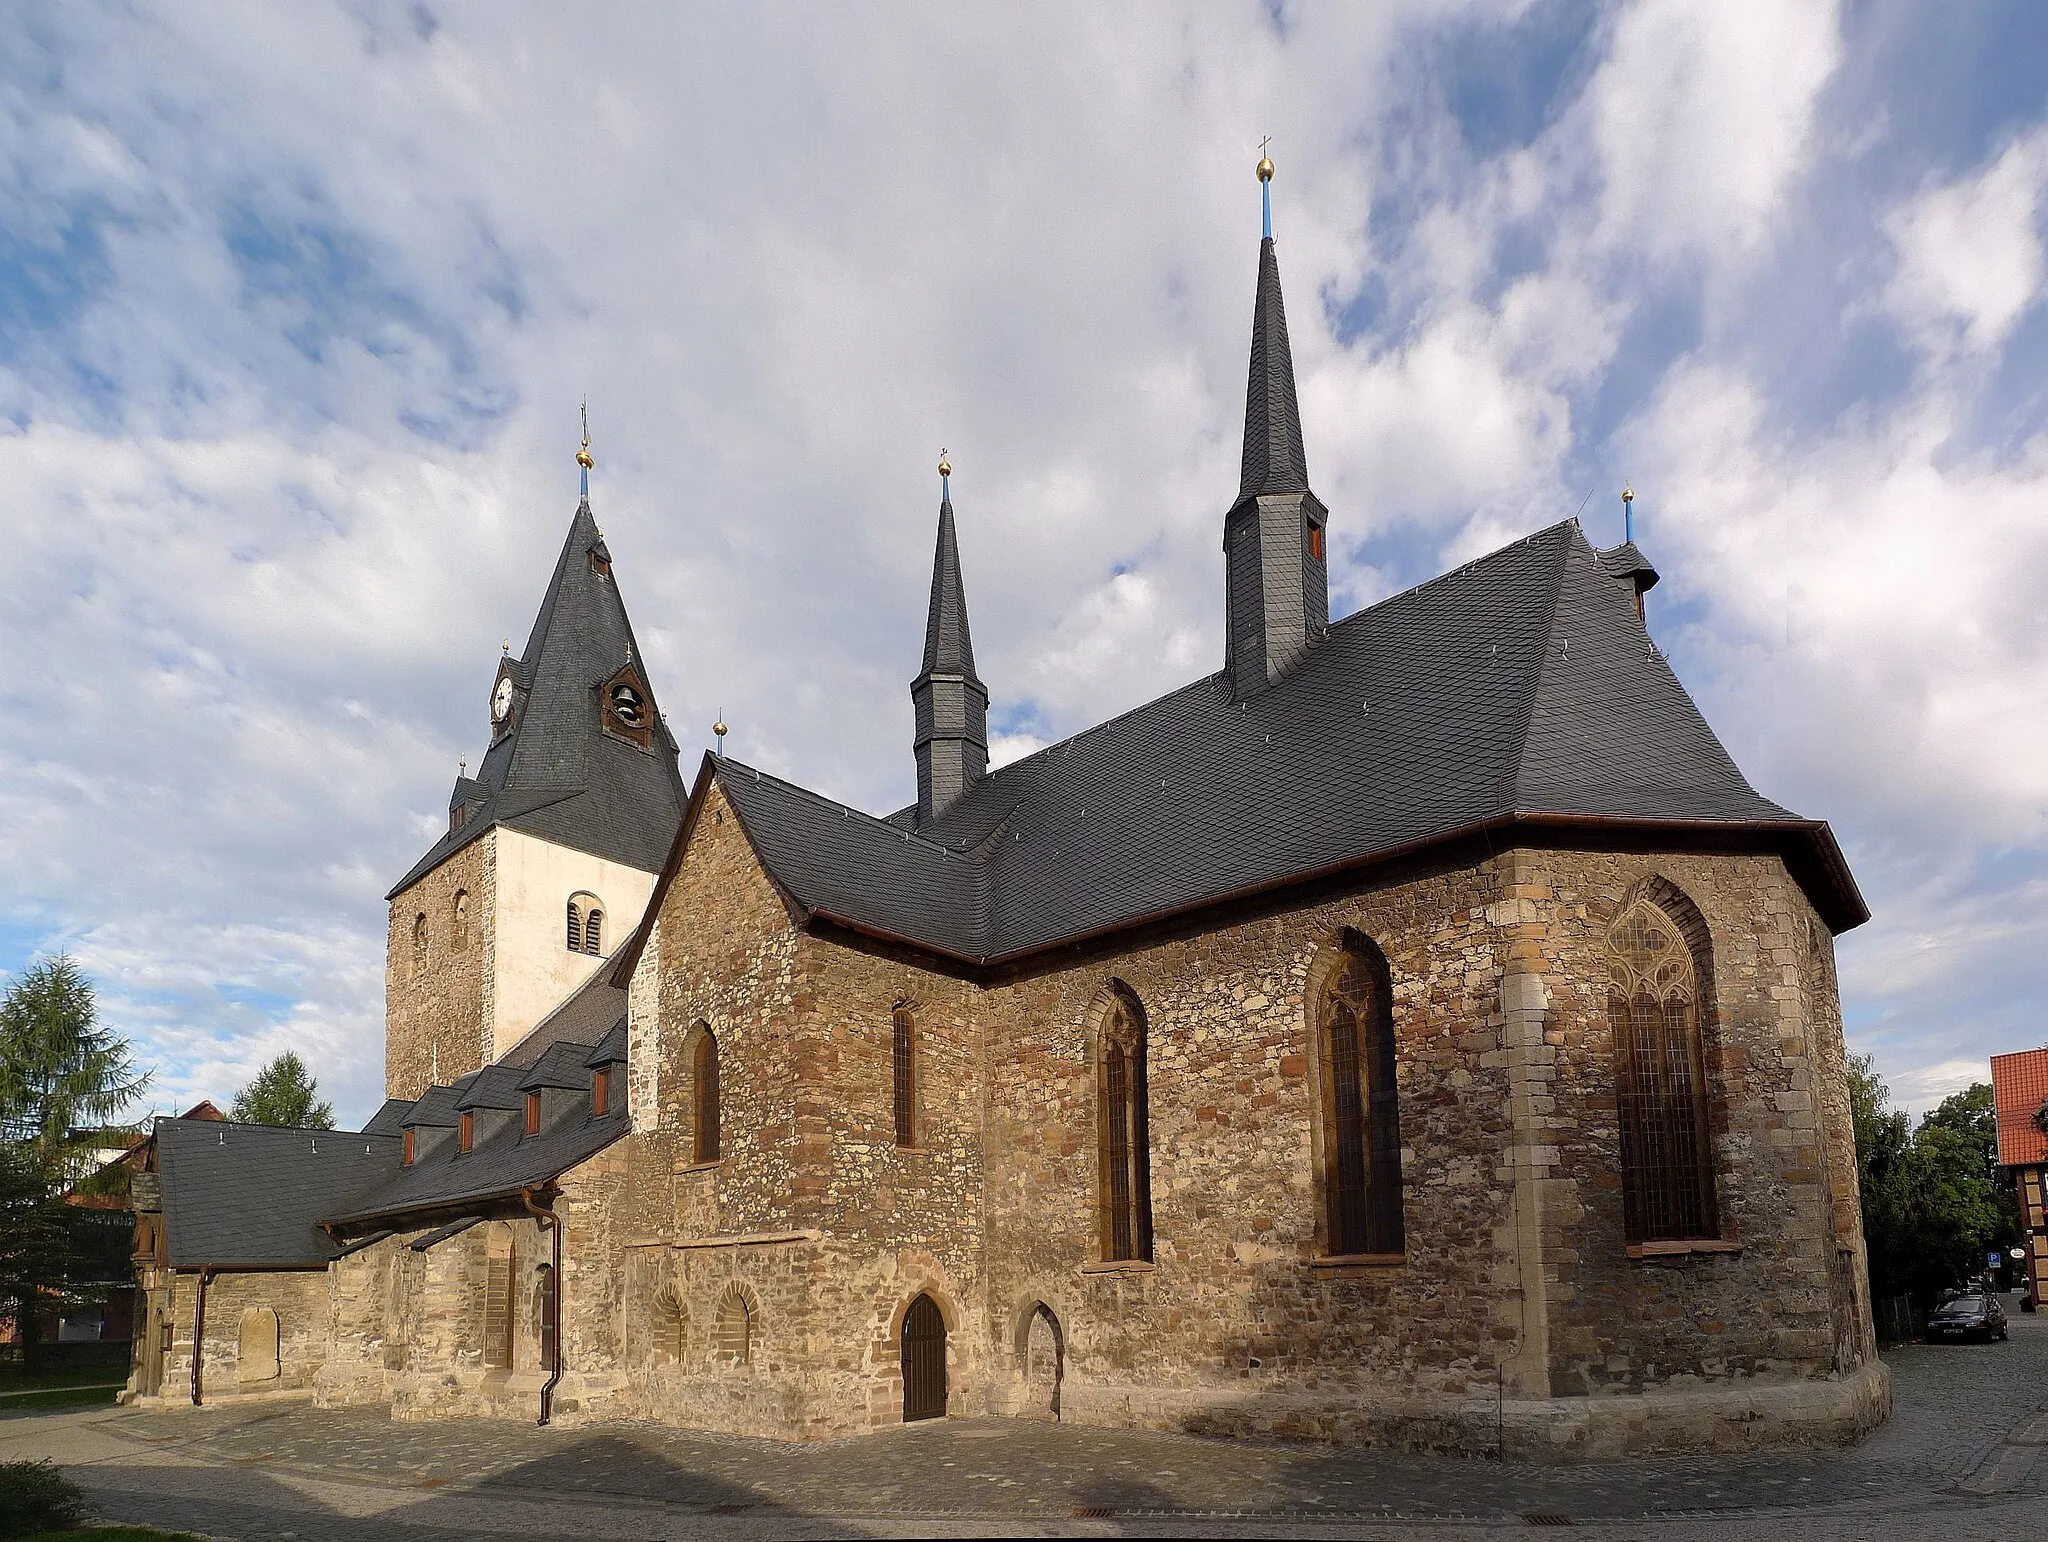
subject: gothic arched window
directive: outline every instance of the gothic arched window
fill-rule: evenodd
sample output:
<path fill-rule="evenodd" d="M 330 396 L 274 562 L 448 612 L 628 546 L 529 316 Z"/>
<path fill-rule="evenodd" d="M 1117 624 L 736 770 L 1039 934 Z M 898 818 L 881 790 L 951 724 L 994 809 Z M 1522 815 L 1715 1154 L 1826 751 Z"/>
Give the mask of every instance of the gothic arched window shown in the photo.
<path fill-rule="evenodd" d="M 917 1143 L 917 1103 L 916 1024 L 908 1007 L 898 1006 L 892 1013 L 893 1112 L 895 1143 L 902 1147 L 914 1147 Z"/>
<path fill-rule="evenodd" d="M 1331 1255 L 1399 1254 L 1405 1249 L 1398 1101 L 1390 981 L 1377 949 L 1359 934 L 1349 931 L 1328 959 L 1312 997 L 1320 1080 L 1326 1244 Z"/>
<path fill-rule="evenodd" d="M 708 1163 L 720 1160 L 720 1079 L 717 1042 L 709 1026 L 699 1024 L 693 1058 L 693 1162 Z"/>
<path fill-rule="evenodd" d="M 1700 984 L 1695 957 L 1677 921 L 1646 897 L 1627 904 L 1608 932 L 1609 1008 L 1614 1040 L 1626 1238 L 1631 1242 L 1710 1238 L 1718 1235 L 1700 1018 Z"/>
<path fill-rule="evenodd" d="M 412 930 L 412 969 L 416 976 L 424 973 L 428 967 L 429 955 L 429 928 L 427 916 L 423 911 L 416 915 Z"/>
<path fill-rule="evenodd" d="M 1152 1257 L 1152 1239 L 1145 1023 L 1142 1008 L 1133 994 L 1119 984 L 1112 985 L 1100 1013 L 1096 1037 L 1099 1172 L 1098 1197 L 1101 1254 L 1104 1261 L 1149 1261 Z"/>
<path fill-rule="evenodd" d="M 469 896 L 466 889 L 457 889 L 452 904 L 453 928 L 453 952 L 465 952 L 469 945 Z"/>

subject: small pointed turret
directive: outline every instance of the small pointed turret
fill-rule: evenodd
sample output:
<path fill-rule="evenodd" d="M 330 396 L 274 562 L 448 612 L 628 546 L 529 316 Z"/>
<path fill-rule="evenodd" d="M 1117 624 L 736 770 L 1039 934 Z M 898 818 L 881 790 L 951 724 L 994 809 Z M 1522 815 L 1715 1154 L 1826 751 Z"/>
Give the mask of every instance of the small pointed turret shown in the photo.
<path fill-rule="evenodd" d="M 986 708 L 989 694 L 975 672 L 950 488 L 950 462 L 941 454 L 942 494 L 922 671 L 911 687 L 915 714 L 915 752 L 918 780 L 918 825 L 923 826 L 939 816 L 987 771 Z"/>
<path fill-rule="evenodd" d="M 1273 164 L 1263 157 L 1258 166 L 1264 216 L 1246 405 L 1240 489 L 1225 526 L 1227 671 L 1239 698 L 1257 693 L 1289 671 L 1328 630 L 1325 509 L 1309 487 L 1291 354 L 1271 223 L 1270 192 Z"/>

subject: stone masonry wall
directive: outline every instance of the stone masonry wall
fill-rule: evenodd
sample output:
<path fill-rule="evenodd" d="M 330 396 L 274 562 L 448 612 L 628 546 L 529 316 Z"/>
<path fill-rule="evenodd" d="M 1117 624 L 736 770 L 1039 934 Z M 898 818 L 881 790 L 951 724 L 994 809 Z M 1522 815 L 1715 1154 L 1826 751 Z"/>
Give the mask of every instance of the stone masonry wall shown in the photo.
<path fill-rule="evenodd" d="M 437 1080 L 443 1084 L 484 1064 L 489 1056 L 495 934 L 493 926 L 496 831 L 488 831 L 391 900 L 388 924 L 386 978 L 386 1095 L 392 1097 L 415 1098 Z M 427 917 L 429 944 L 426 968 L 416 970 L 413 937 L 415 918 L 423 913 Z M 454 909 L 458 892 L 467 893 L 467 939 L 458 936 Z"/>
<path fill-rule="evenodd" d="M 206 1406 L 256 1396 L 309 1391 L 322 1367 L 329 1342 L 329 1314 L 326 1275 L 319 1271 L 214 1274 L 206 1288 L 202 1397 Z M 171 1332 L 157 1404 L 168 1408 L 190 1404 L 194 1317 L 199 1275 L 181 1272 L 168 1277 Z M 278 1318 L 278 1375 L 261 1375 L 269 1367 L 244 1367 L 239 1352 L 244 1313 L 266 1307 Z"/>

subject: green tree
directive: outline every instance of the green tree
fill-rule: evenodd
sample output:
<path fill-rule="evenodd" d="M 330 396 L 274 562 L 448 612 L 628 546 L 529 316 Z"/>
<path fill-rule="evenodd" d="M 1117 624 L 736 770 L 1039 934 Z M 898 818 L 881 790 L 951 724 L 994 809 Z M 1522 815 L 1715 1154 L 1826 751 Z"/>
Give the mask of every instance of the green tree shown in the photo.
<path fill-rule="evenodd" d="M 1930 1305 L 1940 1290 L 1982 1272 L 1989 1248 L 2006 1245 L 2017 1235 L 2017 1213 L 1995 1184 L 1996 1131 L 1989 1084 L 1980 1084 L 1948 1098 L 1914 1128 L 1906 1112 L 1890 1108 L 1889 1092 L 1868 1055 L 1852 1057 L 1849 1069 L 1864 1227 L 1874 1296 L 1909 1294 Z"/>
<path fill-rule="evenodd" d="M 331 1129 L 335 1126 L 331 1104 L 317 1101 L 317 1085 L 296 1053 L 288 1050 L 264 1067 L 250 1084 L 237 1093 L 230 1116 L 238 1122 L 301 1128 Z"/>
<path fill-rule="evenodd" d="M 40 1335 L 39 1313 L 58 1304 L 69 1273 L 71 1248 L 66 1212 L 43 1171 L 35 1163 L 28 1142 L 0 1140 L 0 1320 L 12 1321 L 18 1327 L 26 1364 L 32 1370 Z"/>
<path fill-rule="evenodd" d="M 124 1040 L 99 1026 L 93 984 L 70 957 L 62 954 L 33 964 L 0 996 L 0 1139 L 28 1147 L 30 1163 L 51 1183 L 58 1186 L 80 1175 L 102 1127 L 147 1088 L 149 1077 L 135 1069 Z"/>

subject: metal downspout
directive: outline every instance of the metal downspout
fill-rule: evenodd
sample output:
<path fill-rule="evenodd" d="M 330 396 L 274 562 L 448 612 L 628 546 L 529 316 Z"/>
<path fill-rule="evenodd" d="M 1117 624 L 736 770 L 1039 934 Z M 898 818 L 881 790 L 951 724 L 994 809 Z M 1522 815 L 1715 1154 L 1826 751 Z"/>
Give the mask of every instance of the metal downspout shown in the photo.
<path fill-rule="evenodd" d="M 202 1381 L 203 1349 L 206 1289 L 214 1270 L 202 1269 L 199 1273 L 196 1293 L 191 1375 L 191 1401 L 194 1406 L 202 1406 L 203 1385 Z"/>
<path fill-rule="evenodd" d="M 552 1343 L 550 1375 L 540 1391 L 538 1426 L 550 1424 L 552 1397 L 564 1371 L 561 1307 L 563 1288 L 561 1221 L 554 1213 L 535 1204 L 532 1189 L 521 1189 L 522 1204 L 551 1232 L 552 1260 L 551 1288 L 548 1303 L 549 1326 Z"/>

